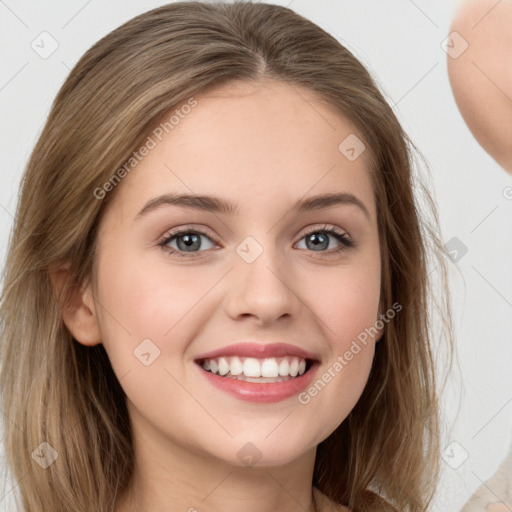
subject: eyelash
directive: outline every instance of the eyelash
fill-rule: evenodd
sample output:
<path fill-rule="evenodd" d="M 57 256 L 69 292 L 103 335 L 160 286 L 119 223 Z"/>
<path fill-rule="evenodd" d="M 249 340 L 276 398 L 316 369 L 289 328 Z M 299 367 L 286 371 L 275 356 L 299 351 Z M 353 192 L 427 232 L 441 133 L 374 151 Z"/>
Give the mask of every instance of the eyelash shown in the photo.
<path fill-rule="evenodd" d="M 325 251 L 318 251 L 321 253 L 330 256 L 340 253 L 356 246 L 355 243 L 348 233 L 334 226 L 329 228 L 325 224 L 323 228 L 308 228 L 301 238 L 301 240 L 311 234 L 316 233 L 328 234 L 333 236 L 340 244 L 338 248 Z M 166 235 L 164 239 L 157 244 L 169 254 L 176 255 L 180 258 L 185 258 L 189 257 L 193 258 L 200 253 L 205 251 L 189 252 L 181 251 L 168 247 L 166 245 L 176 238 L 183 234 L 194 234 L 207 237 L 216 243 L 218 243 L 215 238 L 201 231 L 193 229 L 182 229 Z"/>

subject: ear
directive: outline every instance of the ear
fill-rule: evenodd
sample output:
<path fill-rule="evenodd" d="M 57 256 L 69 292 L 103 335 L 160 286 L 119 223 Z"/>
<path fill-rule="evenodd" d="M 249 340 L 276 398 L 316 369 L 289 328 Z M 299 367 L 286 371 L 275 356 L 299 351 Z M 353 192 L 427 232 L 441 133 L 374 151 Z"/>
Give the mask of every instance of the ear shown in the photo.
<path fill-rule="evenodd" d="M 100 326 L 98 322 L 91 284 L 81 286 L 70 279 L 70 262 L 64 262 L 58 264 L 50 270 L 50 275 L 55 294 L 60 304 L 63 320 L 65 324 L 75 339 L 80 343 L 87 346 L 93 346 L 101 343 L 101 333 Z"/>

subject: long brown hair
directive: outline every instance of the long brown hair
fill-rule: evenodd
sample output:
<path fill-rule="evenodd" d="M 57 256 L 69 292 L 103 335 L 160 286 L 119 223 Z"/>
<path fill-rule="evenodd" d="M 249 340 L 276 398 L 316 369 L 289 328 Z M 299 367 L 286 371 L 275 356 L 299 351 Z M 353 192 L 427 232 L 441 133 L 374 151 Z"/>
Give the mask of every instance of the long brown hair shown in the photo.
<path fill-rule="evenodd" d="M 23 509 L 27 512 L 111 512 L 117 495 L 129 486 L 134 460 L 124 392 L 114 373 L 102 344 L 87 348 L 75 341 L 65 326 L 50 274 L 59 262 L 69 261 L 72 280 L 78 287 L 90 277 L 94 258 L 97 227 L 116 190 L 97 194 L 143 143 L 165 115 L 203 91 L 236 80 L 256 82 L 264 77 L 307 88 L 350 120 L 360 133 L 371 158 L 371 175 L 377 206 L 382 265 L 381 299 L 384 312 L 397 302 L 403 309 L 386 325 L 382 340 L 377 344 L 372 370 L 361 398 L 346 420 L 317 448 L 313 484 L 333 500 L 360 512 L 374 510 L 381 495 L 401 511 L 425 511 L 433 495 L 439 470 L 439 413 L 431 338 L 431 311 L 427 256 L 435 254 L 445 288 L 444 264 L 433 201 L 413 172 L 414 147 L 366 68 L 329 33 L 287 8 L 263 3 L 240 2 L 228 3 L 175 2 L 137 16 L 101 39 L 82 56 L 60 89 L 24 174 L 6 266 L 0 312 L 2 321 L 0 376 L 6 461 L 18 483 Z M 449 341 L 449 296 L 445 293 L 441 308 Z M 421 217 L 414 191 L 423 192 L 422 208 L 433 214 L 429 222 Z"/>

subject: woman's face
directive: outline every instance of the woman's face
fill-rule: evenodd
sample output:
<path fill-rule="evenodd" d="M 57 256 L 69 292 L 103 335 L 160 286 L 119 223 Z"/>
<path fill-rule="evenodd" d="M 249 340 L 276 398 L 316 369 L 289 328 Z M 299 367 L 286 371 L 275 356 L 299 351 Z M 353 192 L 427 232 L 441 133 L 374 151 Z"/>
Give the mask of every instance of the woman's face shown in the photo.
<path fill-rule="evenodd" d="M 347 121 L 317 100 L 308 90 L 270 81 L 256 86 L 244 83 L 230 84 L 196 97 L 195 107 L 180 110 L 179 122 L 151 134 L 147 153 L 118 186 L 100 225 L 94 283 L 95 313 L 107 353 L 125 394 L 135 438 L 160 454 L 181 450 L 234 464 L 278 465 L 290 462 L 325 439 L 345 419 L 358 400 L 368 379 L 377 338 L 367 334 L 379 318 L 380 256 L 375 204 L 367 164 L 367 155 Z M 281 382 L 244 382 L 239 379 L 261 373 L 285 377 Z M 215 375 L 203 368 L 204 356 L 214 352 L 210 367 L 228 375 Z M 305 374 L 290 378 L 304 367 L 302 350 L 308 354 Z M 314 197 L 338 194 L 337 200 L 313 201 Z M 179 200 L 179 196 L 203 196 Z M 230 351 L 223 347 L 240 344 Z"/>

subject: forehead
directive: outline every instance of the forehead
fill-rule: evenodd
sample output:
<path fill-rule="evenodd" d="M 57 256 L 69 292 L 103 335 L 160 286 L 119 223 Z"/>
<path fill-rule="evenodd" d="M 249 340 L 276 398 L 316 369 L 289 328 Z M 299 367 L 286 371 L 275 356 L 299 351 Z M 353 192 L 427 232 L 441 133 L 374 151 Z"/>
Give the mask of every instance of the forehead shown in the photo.
<path fill-rule="evenodd" d="M 344 142 L 351 137 L 359 137 L 350 121 L 324 102 L 311 90 L 281 82 L 265 81 L 260 83 L 232 82 L 195 96 L 196 105 L 181 112 L 172 126 L 168 122 L 173 113 L 180 112 L 180 107 L 163 117 L 159 131 L 150 133 L 153 147 L 126 178 L 116 192 L 116 201 L 139 205 L 151 196 L 172 191 L 209 194 L 240 199 L 242 205 L 264 200 L 294 198 L 325 192 L 347 191 L 358 194 L 372 210 L 373 196 L 365 151 L 355 160 L 349 160 L 344 152 Z"/>

